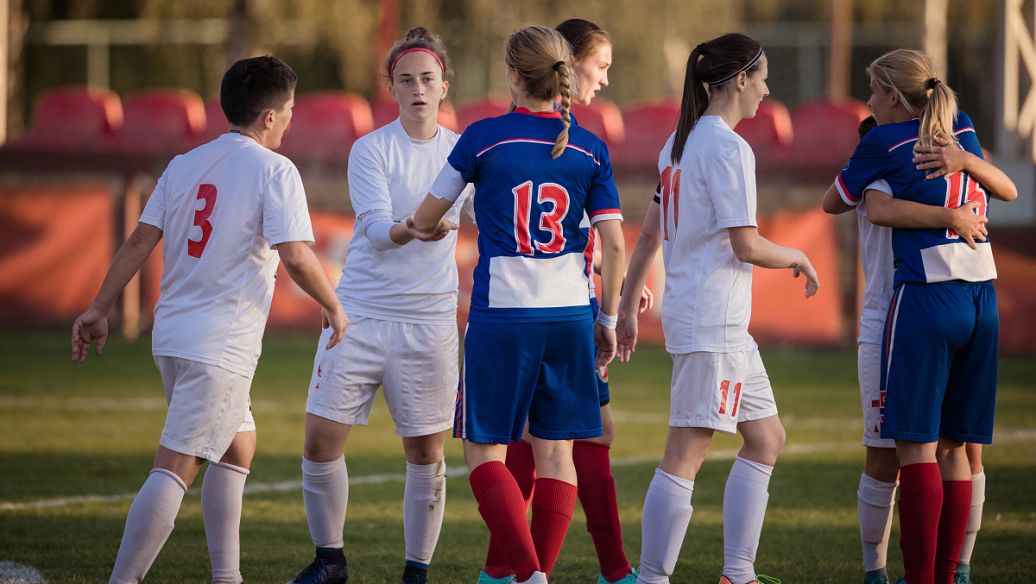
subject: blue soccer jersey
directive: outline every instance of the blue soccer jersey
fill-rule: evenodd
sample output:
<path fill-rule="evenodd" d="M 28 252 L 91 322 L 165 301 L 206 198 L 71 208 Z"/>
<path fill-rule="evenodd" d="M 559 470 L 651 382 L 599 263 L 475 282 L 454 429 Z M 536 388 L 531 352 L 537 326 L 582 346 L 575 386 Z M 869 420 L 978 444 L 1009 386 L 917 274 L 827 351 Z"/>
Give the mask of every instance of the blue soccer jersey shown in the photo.
<path fill-rule="evenodd" d="M 463 133 L 448 159 L 449 163 L 431 190 L 438 198 L 453 198 L 459 182 L 475 184 L 474 206 L 477 225 L 479 259 L 474 272 L 469 322 L 555 322 L 590 318 L 586 253 L 590 226 L 600 220 L 622 218 L 606 145 L 592 133 L 574 124 L 569 129 L 569 144 L 559 159 L 550 158 L 555 140 L 562 127 L 560 112 L 532 112 L 520 107 L 514 112 L 474 123 Z"/>
<path fill-rule="evenodd" d="M 985 189 L 966 172 L 958 172 L 930 180 L 925 179 L 925 171 L 915 169 L 913 148 L 918 139 L 920 122 L 917 118 L 903 122 L 879 125 L 866 134 L 857 147 L 849 162 L 837 177 L 835 184 L 843 201 L 850 206 L 859 205 L 867 186 L 875 180 L 885 179 L 891 187 L 894 197 L 929 205 L 956 208 L 970 201 L 979 201 L 978 213 L 985 215 L 988 204 L 988 195 Z M 991 280 L 997 276 L 989 242 L 978 242 L 978 250 L 973 250 L 951 229 L 894 229 L 892 239 L 895 268 L 894 287 L 906 282 L 930 283 L 957 280 L 977 282 Z M 983 154 L 970 118 L 961 111 L 954 126 L 954 137 L 962 148 L 979 157 Z"/>

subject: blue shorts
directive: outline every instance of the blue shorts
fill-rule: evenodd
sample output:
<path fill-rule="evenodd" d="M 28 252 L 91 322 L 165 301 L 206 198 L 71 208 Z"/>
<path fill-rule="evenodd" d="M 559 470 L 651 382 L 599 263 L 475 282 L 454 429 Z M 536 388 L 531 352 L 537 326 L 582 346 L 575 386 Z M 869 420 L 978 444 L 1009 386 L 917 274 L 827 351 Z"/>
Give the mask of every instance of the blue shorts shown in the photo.
<path fill-rule="evenodd" d="M 920 443 L 935 442 L 941 437 L 963 442 L 991 444 L 994 421 L 998 359 L 998 312 L 996 294 L 992 282 L 975 283 L 951 281 L 931 284 L 905 283 L 895 290 L 886 321 L 882 350 L 881 389 L 884 393 L 881 437 Z"/>
<path fill-rule="evenodd" d="M 610 393 L 608 371 L 608 365 L 601 369 L 595 369 L 595 376 L 597 380 L 597 385 L 599 404 L 602 407 L 610 403 Z M 593 317 L 595 322 L 599 311 L 599 302 L 596 296 L 591 296 L 590 303 Z M 595 354 L 597 348 L 595 344 L 594 348 Z"/>
<path fill-rule="evenodd" d="M 504 444 L 521 439 L 527 419 L 530 433 L 539 439 L 564 440 L 596 437 L 603 433 L 594 372 L 595 355 L 592 337 L 592 320 L 586 319 L 566 322 L 509 324 L 470 322 L 465 337 L 465 352 L 454 422 L 454 435 L 477 443 Z"/>

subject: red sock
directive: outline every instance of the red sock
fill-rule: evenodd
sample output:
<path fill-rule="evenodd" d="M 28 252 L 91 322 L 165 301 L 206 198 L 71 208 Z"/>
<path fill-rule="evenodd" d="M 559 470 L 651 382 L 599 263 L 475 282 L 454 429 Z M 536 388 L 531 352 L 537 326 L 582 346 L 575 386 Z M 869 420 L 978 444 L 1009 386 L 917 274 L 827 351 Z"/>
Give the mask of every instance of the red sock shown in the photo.
<path fill-rule="evenodd" d="M 536 493 L 532 503 L 532 523 L 531 530 L 541 570 L 549 577 L 562 547 L 572 516 L 577 496 L 577 486 L 556 479 L 540 478 L 536 480 Z"/>
<path fill-rule="evenodd" d="M 943 490 L 943 501 L 939 523 L 938 540 L 935 569 L 935 581 L 940 583 L 953 584 L 958 561 L 965 536 L 971 508 L 972 486 L 971 479 L 960 481 L 946 481 L 942 482 Z"/>
<path fill-rule="evenodd" d="M 528 509 L 536 477 L 534 459 L 530 442 L 526 441 L 517 442 L 513 440 L 508 446 L 505 464 L 517 483 L 523 497 L 526 511 Z M 487 574 L 495 578 L 501 578 L 513 574 L 506 555 L 491 534 L 484 569 Z"/>
<path fill-rule="evenodd" d="M 608 445 L 583 441 L 575 441 L 573 449 L 573 457 L 578 479 L 578 494 L 587 519 L 587 529 L 593 540 L 599 561 L 601 574 L 610 582 L 617 581 L 631 572 L 631 567 L 623 550 L 621 526 L 618 512 L 615 482 L 611 470 L 609 455 L 611 449 Z"/>
<path fill-rule="evenodd" d="M 937 462 L 906 465 L 900 469 L 900 496 L 899 511 L 901 532 L 900 537 L 900 546 L 902 550 L 906 581 L 910 584 L 934 584 L 934 570 L 940 513 L 943 502 L 943 487 L 940 471 Z"/>
<path fill-rule="evenodd" d="M 519 489 L 512 476 L 503 463 L 493 461 L 482 464 L 473 470 L 468 477 L 481 514 L 485 521 L 493 539 L 497 541 L 507 559 L 509 567 L 508 574 L 513 572 L 520 582 L 526 580 L 536 571 L 540 570 L 536 549 L 526 518 L 526 513 Z"/>

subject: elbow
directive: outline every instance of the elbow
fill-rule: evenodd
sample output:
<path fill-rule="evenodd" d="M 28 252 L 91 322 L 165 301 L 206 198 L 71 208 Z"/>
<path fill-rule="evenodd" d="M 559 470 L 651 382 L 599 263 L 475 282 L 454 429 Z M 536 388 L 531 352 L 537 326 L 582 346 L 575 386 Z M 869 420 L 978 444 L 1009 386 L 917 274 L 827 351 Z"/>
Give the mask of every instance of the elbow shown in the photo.
<path fill-rule="evenodd" d="M 841 206 L 837 204 L 837 202 L 832 200 L 827 196 L 823 201 L 822 206 L 823 212 L 834 215 L 840 214 L 842 211 Z"/>
<path fill-rule="evenodd" d="M 750 264 L 754 262 L 756 258 L 755 249 L 752 244 L 745 242 L 732 241 L 732 250 L 736 258 L 741 262 Z"/>
<path fill-rule="evenodd" d="M 1006 202 L 1010 202 L 1016 200 L 1018 196 L 1017 188 L 1013 184 L 1010 189 L 1001 194 L 1001 200 Z"/>

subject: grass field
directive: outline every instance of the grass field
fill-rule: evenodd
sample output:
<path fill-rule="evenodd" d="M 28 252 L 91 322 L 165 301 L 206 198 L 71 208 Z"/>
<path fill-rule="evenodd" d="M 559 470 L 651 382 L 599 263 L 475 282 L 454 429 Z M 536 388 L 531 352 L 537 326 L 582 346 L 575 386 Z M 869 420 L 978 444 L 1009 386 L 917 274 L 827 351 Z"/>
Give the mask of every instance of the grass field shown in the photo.
<path fill-rule="evenodd" d="M 51 582 L 105 582 L 112 566 L 130 499 L 146 476 L 164 417 L 163 392 L 146 343 L 112 342 L 103 358 L 77 367 L 70 364 L 67 333 L 0 333 L 0 559 L 36 567 Z M 788 583 L 857 582 L 860 574 L 855 492 L 862 464 L 854 351 L 763 350 L 788 433 L 788 447 L 775 472 L 757 568 Z M 285 582 L 310 560 L 311 549 L 299 485 L 304 403 L 315 337 L 268 339 L 252 391 L 260 447 L 250 475 L 241 535 L 244 578 L 252 583 Z M 1036 570 L 1036 359 L 1002 359 L 996 443 L 984 455 L 988 482 L 985 518 L 973 562 L 974 581 L 981 584 L 1021 581 Z M 346 453 L 352 483 L 345 538 L 354 583 L 396 583 L 401 571 L 403 549 L 401 505 L 405 464 L 385 408 L 379 399 L 369 428 L 353 431 Z M 660 349 L 641 348 L 630 365 L 612 367 L 612 391 L 618 436 L 613 452 L 627 552 L 635 564 L 640 550 L 640 509 L 666 434 L 670 361 Z M 739 441 L 719 437 L 695 484 L 694 515 L 673 582 L 716 582 L 722 563 L 721 510 L 723 483 Z M 487 534 L 468 487 L 458 441 L 449 440 L 447 464 L 451 467 L 445 523 L 432 570 L 434 582 L 472 583 L 482 562 Z M 206 582 L 209 574 L 197 488 L 186 496 L 174 533 L 148 576 L 151 583 Z M 552 583 L 595 583 L 598 567 L 582 514 L 578 509 Z M 901 568 L 895 532 L 889 567 L 894 574 Z"/>

